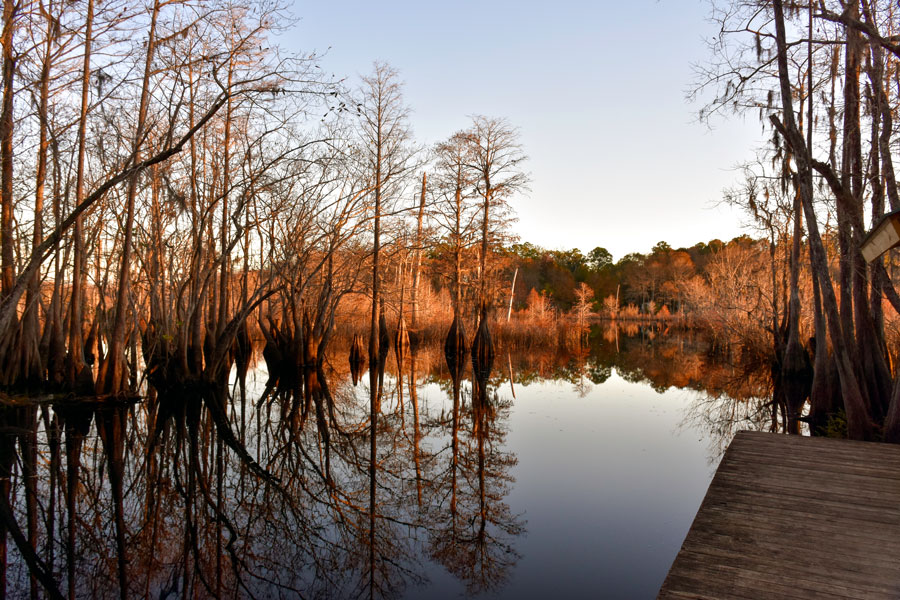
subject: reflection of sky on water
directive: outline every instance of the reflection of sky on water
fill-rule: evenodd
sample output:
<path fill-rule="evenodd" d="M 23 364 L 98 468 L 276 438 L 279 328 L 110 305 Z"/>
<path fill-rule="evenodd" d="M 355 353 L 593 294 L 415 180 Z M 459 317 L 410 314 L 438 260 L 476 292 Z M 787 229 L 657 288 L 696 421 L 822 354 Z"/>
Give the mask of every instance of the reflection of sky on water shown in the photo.
<path fill-rule="evenodd" d="M 207 416 L 188 428 L 178 410 L 199 406 L 196 396 L 160 398 L 155 413 L 149 400 L 125 409 L 120 451 L 127 493 L 122 503 L 132 590 L 161 591 L 187 569 L 186 584 L 200 591 L 201 577 L 214 582 L 216 541 L 234 526 L 234 549 L 247 590 L 264 598 L 299 589 L 308 597 L 368 597 L 370 565 L 377 567 L 375 597 L 458 598 L 470 593 L 491 598 L 602 597 L 617 598 L 654 597 L 700 503 L 721 450 L 737 428 L 766 427 L 766 381 L 734 365 L 717 362 L 701 343 L 688 337 L 643 335 L 604 342 L 597 336 L 590 348 L 499 355 L 486 399 L 478 399 L 469 380 L 463 379 L 455 418 L 452 386 L 441 347 L 424 347 L 402 363 L 402 376 L 393 354 L 387 363 L 377 438 L 375 544 L 369 542 L 370 435 L 368 376 L 355 388 L 350 382 L 345 351 L 337 349 L 329 357 L 320 384 L 330 389 L 326 416 L 291 392 L 269 394 L 265 361 L 250 370 L 243 411 L 235 379 L 226 419 L 237 440 L 225 452 L 221 471 L 214 465 L 220 427 Z M 77 526 L 77 589 L 86 596 L 115 595 L 115 547 L 106 453 L 95 426 L 89 425 L 79 476 L 79 521 L 92 526 Z M 46 506 L 49 484 L 47 424 L 40 427 L 39 495 Z M 14 553 L 9 573 L 14 597 L 28 589 L 27 568 Z M 147 453 L 152 414 L 162 415 L 163 434 Z M 279 481 L 276 494 L 250 466 L 254 460 Z M 217 473 L 221 473 L 223 527 L 216 520 Z M 226 562 L 221 581 L 233 592 L 238 584 Z M 23 489 L 16 489 L 17 513 L 24 523 Z M 198 540 L 187 545 L 185 510 Z M 57 552 L 54 574 L 65 580 L 63 558 Z M 55 546 L 65 548 L 62 531 L 56 529 Z"/>
<path fill-rule="evenodd" d="M 714 469 L 708 462 L 707 442 L 692 428 L 681 426 L 686 408 L 697 393 L 673 389 L 660 394 L 646 384 L 626 382 L 615 371 L 605 383 L 594 386 L 581 398 L 571 383 L 547 381 L 518 386 L 509 419 L 506 450 L 518 456 L 518 463 L 511 472 L 516 481 L 506 499 L 513 513 L 523 513 L 527 532 L 515 542 L 521 557 L 505 587 L 484 597 L 520 598 L 585 597 L 612 598 L 654 598 L 702 499 Z M 429 569 L 430 588 L 409 588 L 406 598 L 459 598 L 464 586 L 436 567 Z M 442 392 L 431 385 L 425 392 L 431 403 Z M 511 397 L 508 384 L 499 390 L 503 397 Z"/>

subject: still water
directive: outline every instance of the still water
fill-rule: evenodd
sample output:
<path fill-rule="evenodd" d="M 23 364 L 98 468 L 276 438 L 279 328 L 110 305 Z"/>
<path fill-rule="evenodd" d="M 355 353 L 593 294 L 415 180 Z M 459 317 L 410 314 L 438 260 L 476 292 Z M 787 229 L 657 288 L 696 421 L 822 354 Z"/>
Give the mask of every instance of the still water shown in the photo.
<path fill-rule="evenodd" d="M 647 329 L 625 332 L 595 331 L 587 348 L 499 352 L 483 400 L 468 379 L 451 380 L 440 348 L 422 347 L 398 363 L 392 352 L 386 363 L 374 447 L 370 433 L 368 375 L 352 382 L 344 350 L 337 347 L 323 371 L 305 382 L 310 394 L 274 387 L 262 359 L 248 372 L 243 390 L 234 376 L 225 412 L 196 401 L 152 397 L 137 405 L 72 407 L 64 404 L 6 408 L 2 458 L 11 471 L 11 497 L 17 525 L 36 550 L 36 557 L 64 595 L 71 579 L 78 597 L 118 597 L 123 586 L 131 597 L 542 598 L 550 597 L 653 598 L 681 544 L 725 446 L 737 430 L 771 427 L 766 378 L 711 352 L 702 337 Z M 31 571 L 10 537 L 7 585 L 13 596 L 28 595 Z M 21 434 L 29 420 L 38 420 L 36 437 Z M 375 512 L 369 498 L 374 485 Z"/>

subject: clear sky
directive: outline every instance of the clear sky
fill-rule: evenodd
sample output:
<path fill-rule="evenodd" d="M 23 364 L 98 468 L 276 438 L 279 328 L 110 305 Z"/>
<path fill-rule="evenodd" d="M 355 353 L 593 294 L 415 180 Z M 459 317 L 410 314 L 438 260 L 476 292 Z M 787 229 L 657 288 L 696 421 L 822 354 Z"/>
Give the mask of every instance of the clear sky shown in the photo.
<path fill-rule="evenodd" d="M 514 227 L 521 239 L 552 249 L 605 247 L 618 259 L 631 251 L 645 252 L 662 239 L 677 247 L 717 238 L 726 240 L 742 233 L 743 214 L 726 207 L 717 207 L 724 188 L 739 181 L 736 165 L 752 157 L 762 131 L 755 117 L 718 119 L 708 126 L 695 120 L 699 105 L 684 100 L 694 78 L 691 65 L 708 59 L 704 39 L 716 33 L 707 21 L 708 3 L 700 0 L 552 1 L 495 0 L 436 2 L 431 0 L 333 1 L 294 0 L 293 13 L 301 20 L 285 37 L 291 49 L 326 52 L 321 64 L 330 73 L 353 78 L 370 71 L 374 60 L 386 61 L 401 73 L 416 139 L 430 145 L 467 126 L 471 114 L 505 117 L 520 130 L 532 181 L 530 193 L 512 200 L 519 219 Z"/>

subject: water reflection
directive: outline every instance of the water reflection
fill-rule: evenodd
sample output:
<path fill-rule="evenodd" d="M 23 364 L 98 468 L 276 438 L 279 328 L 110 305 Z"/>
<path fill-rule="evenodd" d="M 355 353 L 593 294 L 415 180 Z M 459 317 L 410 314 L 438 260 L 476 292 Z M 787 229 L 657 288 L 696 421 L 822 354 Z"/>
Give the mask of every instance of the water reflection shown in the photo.
<path fill-rule="evenodd" d="M 489 354 L 495 368 L 485 367 L 485 346 L 473 366 L 454 345 L 455 363 L 447 365 L 447 347 L 412 348 L 400 337 L 393 353 L 383 352 L 372 378 L 362 372 L 361 340 L 352 340 L 321 361 L 270 321 L 265 329 L 265 343 L 246 350 L 229 386 L 199 385 L 157 393 L 152 387 L 143 402 L 89 404 L 66 401 L 5 405 L 0 413 L 0 532 L 10 539 L 6 586 L 13 596 L 35 595 L 42 586 L 50 597 L 232 597 L 236 596 L 393 597 L 428 579 L 435 563 L 461 581 L 469 595 L 503 588 L 521 558 L 516 545 L 526 529 L 526 518 L 508 502 L 518 459 L 506 444 L 515 389 L 542 380 L 566 381 L 580 398 L 610 378 L 614 370 L 627 381 L 645 382 L 660 391 L 673 387 L 701 390 L 683 419 L 708 432 L 714 445 L 725 444 L 735 426 L 771 427 L 771 387 L 764 371 L 712 352 L 700 336 L 631 325 L 635 330 L 594 330 L 589 345 L 567 351 Z M 299 373 L 279 366 L 298 362 L 278 353 L 289 347 L 303 357 Z M 373 384 L 381 391 L 376 420 L 370 412 L 369 395 Z M 444 397 L 422 396 L 425 388 L 442 390 Z"/>

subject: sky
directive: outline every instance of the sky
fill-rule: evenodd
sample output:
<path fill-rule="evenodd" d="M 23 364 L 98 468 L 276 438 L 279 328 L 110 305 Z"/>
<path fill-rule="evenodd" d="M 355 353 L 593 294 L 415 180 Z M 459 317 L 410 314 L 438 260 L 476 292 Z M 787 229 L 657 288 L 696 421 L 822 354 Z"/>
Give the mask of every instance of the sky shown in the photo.
<path fill-rule="evenodd" d="M 292 11 L 299 21 L 282 37 L 287 48 L 324 54 L 320 63 L 327 73 L 352 80 L 371 71 L 374 60 L 387 62 L 400 73 L 416 141 L 431 145 L 468 126 L 472 115 L 503 117 L 519 129 L 528 161 L 524 167 L 531 177 L 530 191 L 511 200 L 519 220 L 513 227 L 520 239 L 551 249 L 606 247 L 617 260 L 629 252 L 647 252 L 660 240 L 676 248 L 716 238 L 727 240 L 745 232 L 746 216 L 721 202 L 722 191 L 740 182 L 739 164 L 752 158 L 763 135 L 756 116 L 719 118 L 709 123 L 698 122 L 697 114 L 702 105 L 685 100 L 695 78 L 692 65 L 710 59 L 704 40 L 716 34 L 708 20 L 707 0 L 553 1 L 538 2 L 497 0 L 435 2 L 430 0 L 332 1 L 295 0 Z"/>

